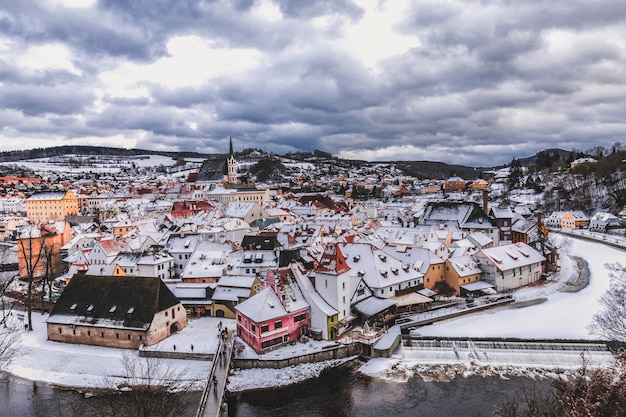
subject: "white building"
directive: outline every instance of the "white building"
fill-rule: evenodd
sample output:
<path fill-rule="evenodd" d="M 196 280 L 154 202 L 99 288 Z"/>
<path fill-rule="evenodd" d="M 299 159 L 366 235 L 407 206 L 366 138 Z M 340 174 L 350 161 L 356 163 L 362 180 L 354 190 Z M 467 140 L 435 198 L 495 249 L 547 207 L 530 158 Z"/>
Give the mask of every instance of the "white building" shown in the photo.
<path fill-rule="evenodd" d="M 520 242 L 518 243 L 483 249 L 476 254 L 476 258 L 483 273 L 482 280 L 495 286 L 496 291 L 505 291 L 517 288 L 538 281 L 541 277 L 543 270 L 542 264 L 546 260 L 542 254 L 530 246 Z"/>

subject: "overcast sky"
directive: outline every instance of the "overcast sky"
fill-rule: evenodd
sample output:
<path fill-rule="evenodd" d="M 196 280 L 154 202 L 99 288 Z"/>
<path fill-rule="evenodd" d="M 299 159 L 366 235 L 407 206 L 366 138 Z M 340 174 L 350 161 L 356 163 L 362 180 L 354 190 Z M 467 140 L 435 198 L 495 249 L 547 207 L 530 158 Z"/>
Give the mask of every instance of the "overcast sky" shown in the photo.
<path fill-rule="evenodd" d="M 626 138 L 626 2 L 622 0 L 382 0 L 0 0 L 0 151 L 71 144 L 226 153 L 231 135 L 236 150 L 252 147 L 281 154 L 291 151 L 320 149 L 345 158 L 371 160 L 429 160 L 476 166 L 489 166 L 528 156 L 548 147 L 583 150 L 598 146 L 608 147 Z"/>

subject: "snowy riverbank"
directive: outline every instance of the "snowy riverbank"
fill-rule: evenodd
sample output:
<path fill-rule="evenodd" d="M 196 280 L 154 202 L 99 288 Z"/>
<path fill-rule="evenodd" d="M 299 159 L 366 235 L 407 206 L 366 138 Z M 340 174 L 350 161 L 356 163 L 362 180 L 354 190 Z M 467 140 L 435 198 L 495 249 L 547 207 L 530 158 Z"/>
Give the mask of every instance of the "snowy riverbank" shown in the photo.
<path fill-rule="evenodd" d="M 420 328 L 419 333 L 426 337 L 488 338 L 559 339 L 596 340 L 595 336 L 589 333 L 587 327 L 593 316 L 600 308 L 598 298 L 608 288 L 609 276 L 603 265 L 624 257 L 624 252 L 596 243 L 571 239 L 567 253 L 587 260 L 590 274 L 588 285 L 576 292 L 565 291 L 577 278 L 576 263 L 566 256 L 562 256 L 559 274 L 547 282 L 516 291 L 516 299 L 528 302 L 529 306 L 488 311 Z M 124 381 L 123 354 L 128 350 L 68 344 L 48 341 L 46 336 L 45 315 L 35 314 L 35 331 L 22 333 L 22 352 L 8 372 L 20 378 L 66 387 L 87 388 L 101 388 Z M 371 359 L 360 368 L 361 373 L 374 377 L 401 381 L 417 373 L 428 379 L 445 379 L 457 375 L 477 374 L 482 375 L 549 375 L 560 370 L 536 369 L 532 367 L 487 366 L 462 360 L 455 364 L 440 364 L 405 358 L 401 347 L 391 359 Z M 229 378 L 228 390 L 237 391 L 286 385 L 317 377 L 325 369 L 342 364 L 346 361 L 327 361 L 275 370 L 265 369 L 235 370 Z M 178 350 L 190 349 L 193 342 L 195 351 L 204 350 L 208 352 L 216 348 L 215 328 L 220 319 L 204 318 L 190 321 L 188 328 L 151 349 L 169 350 L 176 344 Z M 211 366 L 211 361 L 168 359 L 168 364 L 177 370 L 185 370 L 187 378 L 202 386 Z M 286 347 L 284 352 L 274 352 L 285 356 L 292 347 Z M 538 304 L 532 300 L 542 300 Z"/>

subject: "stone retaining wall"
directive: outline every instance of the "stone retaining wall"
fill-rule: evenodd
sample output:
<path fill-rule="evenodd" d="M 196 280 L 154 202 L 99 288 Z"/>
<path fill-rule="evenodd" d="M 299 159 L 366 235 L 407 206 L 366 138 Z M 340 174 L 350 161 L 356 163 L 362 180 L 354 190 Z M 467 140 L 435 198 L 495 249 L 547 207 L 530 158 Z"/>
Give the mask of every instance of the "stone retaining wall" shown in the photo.
<path fill-rule="evenodd" d="M 347 358 L 353 356 L 359 356 L 362 352 L 362 346 L 358 343 L 347 345 L 343 345 L 333 348 L 294 357 L 275 359 L 263 359 L 259 358 L 249 359 L 234 358 L 233 362 L 233 366 L 240 369 L 263 368 L 269 368 L 278 369 L 306 363 L 312 363 L 330 360 Z"/>

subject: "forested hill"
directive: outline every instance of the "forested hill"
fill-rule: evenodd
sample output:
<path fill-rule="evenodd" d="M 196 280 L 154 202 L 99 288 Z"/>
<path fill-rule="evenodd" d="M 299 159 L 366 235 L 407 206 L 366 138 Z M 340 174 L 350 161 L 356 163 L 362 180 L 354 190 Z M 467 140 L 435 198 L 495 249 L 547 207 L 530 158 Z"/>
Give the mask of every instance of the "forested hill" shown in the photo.
<path fill-rule="evenodd" d="M 446 179 L 454 176 L 458 176 L 464 179 L 471 180 L 483 177 L 486 168 L 477 168 L 459 165 L 451 165 L 440 162 L 422 161 L 401 161 L 393 163 L 406 175 L 419 178 L 442 179 Z"/>
<path fill-rule="evenodd" d="M 0 162 L 13 162 L 21 160 L 26 160 L 76 154 L 77 155 L 100 155 L 123 156 L 148 155 L 158 155 L 169 156 L 173 158 L 188 158 L 192 157 L 201 158 L 210 158 L 216 156 L 211 154 L 204 154 L 196 152 L 178 152 L 158 151 L 135 149 L 129 149 L 98 146 L 82 146 L 59 146 L 47 148 L 38 148 L 26 150 L 21 150 L 0 152 Z"/>

